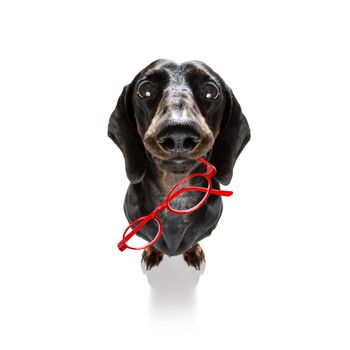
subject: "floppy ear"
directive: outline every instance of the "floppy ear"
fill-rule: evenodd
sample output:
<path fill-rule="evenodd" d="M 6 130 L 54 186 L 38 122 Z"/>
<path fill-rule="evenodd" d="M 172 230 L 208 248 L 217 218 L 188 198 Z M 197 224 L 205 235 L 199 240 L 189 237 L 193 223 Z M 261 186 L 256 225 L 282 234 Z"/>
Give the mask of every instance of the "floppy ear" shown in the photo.
<path fill-rule="evenodd" d="M 132 109 L 130 91 L 130 85 L 124 87 L 123 91 L 118 100 L 117 105 L 110 118 L 108 126 L 108 135 L 121 150 L 124 156 L 126 172 L 131 183 L 137 183 L 141 181 L 144 175 L 146 166 L 146 156 L 144 147 L 140 137 L 136 129 L 136 123 L 132 119 L 133 110 Z"/>
<path fill-rule="evenodd" d="M 233 169 L 235 163 L 239 155 L 250 139 L 250 129 L 247 121 L 245 117 L 242 113 L 241 108 L 238 102 L 229 87 L 225 86 L 226 94 L 226 104 L 220 132 L 214 144 L 211 157 L 211 161 L 217 170 L 217 174 L 215 177 L 221 184 L 228 185 L 232 179 Z"/>

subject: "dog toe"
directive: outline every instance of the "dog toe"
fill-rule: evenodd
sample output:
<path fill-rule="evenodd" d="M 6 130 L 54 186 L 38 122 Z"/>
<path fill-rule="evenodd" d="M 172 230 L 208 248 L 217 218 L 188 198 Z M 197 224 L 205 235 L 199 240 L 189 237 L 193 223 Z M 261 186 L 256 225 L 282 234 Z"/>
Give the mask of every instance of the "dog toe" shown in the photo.
<path fill-rule="evenodd" d="M 146 270 L 150 270 L 151 268 L 159 265 L 163 258 L 163 253 L 150 247 L 144 250 L 142 256 L 142 262 L 144 262 L 146 266 Z"/>
<path fill-rule="evenodd" d="M 200 270 L 201 265 L 205 260 L 205 256 L 203 251 L 199 244 L 197 243 L 194 247 L 184 253 L 183 254 L 184 259 L 189 266 L 193 266 L 196 270 Z"/>

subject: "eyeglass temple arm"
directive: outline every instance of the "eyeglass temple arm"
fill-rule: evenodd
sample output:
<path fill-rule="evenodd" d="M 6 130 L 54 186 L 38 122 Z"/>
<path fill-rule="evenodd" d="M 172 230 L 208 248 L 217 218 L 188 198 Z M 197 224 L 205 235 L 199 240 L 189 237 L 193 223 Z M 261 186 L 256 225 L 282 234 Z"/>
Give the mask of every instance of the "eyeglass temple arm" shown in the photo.
<path fill-rule="evenodd" d="M 122 252 L 127 248 L 127 247 L 123 239 L 117 244 L 118 249 Z"/>
<path fill-rule="evenodd" d="M 125 242 L 129 241 L 131 237 L 132 237 L 144 226 L 153 218 L 153 215 L 151 214 L 142 219 L 140 223 L 127 234 L 121 242 L 123 242 L 125 246 Z M 120 248 L 124 248 L 123 250 L 125 249 L 123 246 L 123 244 L 121 244 L 121 247 L 118 246 L 120 250 Z"/>
<path fill-rule="evenodd" d="M 165 203 L 163 202 L 162 204 L 151 213 L 141 219 L 135 220 L 134 222 L 129 225 L 132 226 L 135 224 L 140 220 L 140 223 L 129 232 L 124 238 L 124 239 L 119 242 L 118 247 L 121 251 L 125 250 L 126 248 L 125 242 L 129 241 L 136 233 L 159 213 L 159 212 L 165 208 Z"/>
<path fill-rule="evenodd" d="M 210 192 L 210 194 L 223 196 L 228 197 L 232 195 L 233 195 L 233 191 L 227 191 L 223 190 L 211 189 Z"/>
<path fill-rule="evenodd" d="M 124 251 L 126 248 L 127 247 L 125 243 L 131 239 L 140 229 L 144 226 L 153 218 L 152 214 L 150 214 L 142 219 L 140 223 L 127 234 L 117 245 L 120 251 Z M 134 222 L 129 225 L 132 226 L 135 221 L 137 222 L 137 220 L 135 220 Z"/>

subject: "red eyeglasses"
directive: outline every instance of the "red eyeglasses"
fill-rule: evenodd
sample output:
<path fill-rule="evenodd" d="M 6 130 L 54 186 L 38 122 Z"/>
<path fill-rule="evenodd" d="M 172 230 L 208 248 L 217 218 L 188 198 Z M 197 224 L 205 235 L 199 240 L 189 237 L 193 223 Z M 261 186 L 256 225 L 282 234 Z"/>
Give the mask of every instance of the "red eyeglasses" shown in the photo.
<path fill-rule="evenodd" d="M 218 195 L 227 197 L 232 195 L 233 191 L 227 191 L 212 189 L 212 178 L 217 172 L 214 166 L 202 158 L 199 158 L 198 161 L 205 165 L 208 170 L 204 173 L 198 173 L 192 174 L 184 178 L 174 185 L 164 201 L 152 212 L 148 215 L 139 218 L 134 221 L 125 229 L 122 240 L 118 244 L 119 251 L 123 251 L 127 248 L 135 250 L 142 250 L 152 245 L 158 241 L 162 234 L 162 224 L 157 215 L 161 210 L 166 209 L 175 214 L 187 214 L 197 210 L 204 205 L 210 195 Z M 141 246 L 129 245 L 128 242 L 139 230 L 152 220 L 154 220 L 158 226 L 158 230 L 153 239 L 145 245 Z M 174 199 L 190 191 L 195 191 L 200 194 L 204 193 L 203 197 L 192 198 L 191 208 L 182 209 L 180 205 L 180 209 L 176 209 Z M 183 185 L 190 180 L 194 182 L 195 178 L 197 180 L 201 179 L 201 180 L 205 179 L 207 182 L 207 187 Z M 137 227 L 131 228 L 137 224 Z"/>

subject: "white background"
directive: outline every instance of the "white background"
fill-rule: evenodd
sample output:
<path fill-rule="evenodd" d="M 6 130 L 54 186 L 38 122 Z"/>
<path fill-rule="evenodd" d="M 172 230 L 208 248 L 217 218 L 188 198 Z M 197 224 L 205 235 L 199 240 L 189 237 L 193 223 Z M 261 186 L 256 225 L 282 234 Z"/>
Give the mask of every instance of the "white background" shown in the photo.
<path fill-rule="evenodd" d="M 173 349 L 183 348 L 262 349 L 350 349 L 349 216 L 349 86 L 349 12 L 344 1 L 132 1 L 124 2 L 110 1 L 2 1 L 0 8 L 1 61 L 0 82 L 1 223 L 0 262 L 1 275 L 0 344 L 1 349 Z M 128 183 L 121 153 L 106 135 L 108 120 L 123 86 L 131 81 L 138 71 L 156 58 L 168 58 L 178 61 L 197 59 L 204 61 L 220 74 L 232 88 L 251 126 L 252 138 L 236 164 L 233 181 L 228 187 L 236 194 L 224 202 L 224 214 L 214 234 L 202 242 L 208 263 L 201 277 L 178 259 L 166 259 L 160 268 L 147 276 L 140 269 L 140 253 L 129 251 L 119 254 L 115 247 L 127 222 L 121 209 Z"/>

